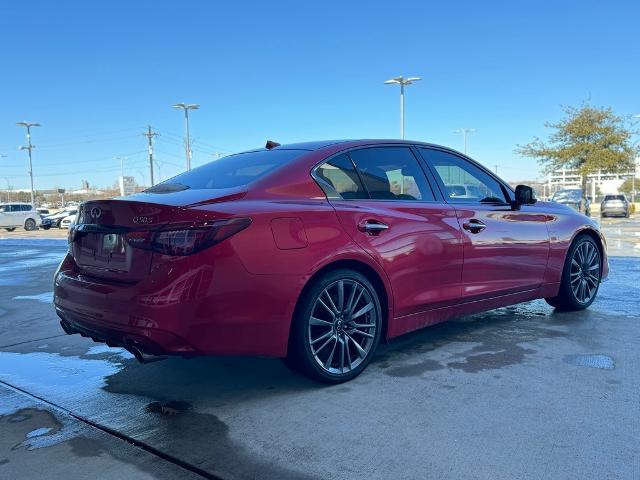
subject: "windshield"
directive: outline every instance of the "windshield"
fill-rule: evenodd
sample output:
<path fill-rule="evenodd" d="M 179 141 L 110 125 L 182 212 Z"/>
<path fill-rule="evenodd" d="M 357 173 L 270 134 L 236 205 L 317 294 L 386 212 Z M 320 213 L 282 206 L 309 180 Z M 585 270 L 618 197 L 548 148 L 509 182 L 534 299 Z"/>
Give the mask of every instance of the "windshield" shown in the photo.
<path fill-rule="evenodd" d="M 150 193 L 166 193 L 188 189 L 219 189 L 230 188 L 248 184 L 281 166 L 286 164 L 305 153 L 305 150 L 273 149 L 275 150 L 263 150 L 232 155 L 219 159 L 184 173 L 178 175 L 147 190 Z"/>
<path fill-rule="evenodd" d="M 625 199 L 624 195 L 606 195 L 604 200 L 607 201 L 615 200 L 624 201 Z"/>
<path fill-rule="evenodd" d="M 562 190 L 555 193 L 552 198 L 552 201 L 557 202 L 580 202 L 582 197 L 581 190 Z"/>

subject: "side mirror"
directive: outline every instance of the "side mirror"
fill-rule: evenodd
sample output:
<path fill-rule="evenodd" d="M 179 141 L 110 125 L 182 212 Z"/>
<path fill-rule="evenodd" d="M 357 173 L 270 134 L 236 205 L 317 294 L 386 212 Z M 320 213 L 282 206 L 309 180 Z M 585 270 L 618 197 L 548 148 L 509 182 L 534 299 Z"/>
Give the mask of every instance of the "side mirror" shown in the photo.
<path fill-rule="evenodd" d="M 537 200 L 536 200 L 534 192 L 532 188 L 528 186 L 524 185 L 517 185 L 515 191 L 515 203 L 517 206 L 522 205 L 528 205 L 535 204 Z"/>

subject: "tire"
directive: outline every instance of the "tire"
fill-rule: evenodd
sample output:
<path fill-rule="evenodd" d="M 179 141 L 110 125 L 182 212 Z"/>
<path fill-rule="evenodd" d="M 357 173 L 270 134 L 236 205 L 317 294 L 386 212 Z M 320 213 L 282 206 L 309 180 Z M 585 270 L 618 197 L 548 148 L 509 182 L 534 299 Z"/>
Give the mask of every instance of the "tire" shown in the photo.
<path fill-rule="evenodd" d="M 42 228 L 45 230 L 49 230 L 51 228 L 50 225 L 42 225 Z"/>
<path fill-rule="evenodd" d="M 569 249 L 564 265 L 559 293 L 554 297 L 545 299 L 548 304 L 562 311 L 576 311 L 588 308 L 596 298 L 599 288 L 602 270 L 602 261 L 600 249 L 596 242 L 589 236 L 584 234 L 577 237 Z"/>
<path fill-rule="evenodd" d="M 16 228 L 14 227 L 10 227 L 12 228 L 5 228 L 5 230 L 9 232 L 13 232 Z"/>
<path fill-rule="evenodd" d="M 36 221 L 31 218 L 29 218 L 25 221 L 24 225 L 24 229 L 27 231 L 32 231 L 36 229 L 37 227 Z"/>
<path fill-rule="evenodd" d="M 366 277 L 357 271 L 346 269 L 339 269 L 327 273 L 314 280 L 305 291 L 299 301 L 292 323 L 289 344 L 289 353 L 284 362 L 291 370 L 323 383 L 336 384 L 351 380 L 360 374 L 370 362 L 378 345 L 382 328 L 382 315 L 379 297 L 374 287 Z"/>

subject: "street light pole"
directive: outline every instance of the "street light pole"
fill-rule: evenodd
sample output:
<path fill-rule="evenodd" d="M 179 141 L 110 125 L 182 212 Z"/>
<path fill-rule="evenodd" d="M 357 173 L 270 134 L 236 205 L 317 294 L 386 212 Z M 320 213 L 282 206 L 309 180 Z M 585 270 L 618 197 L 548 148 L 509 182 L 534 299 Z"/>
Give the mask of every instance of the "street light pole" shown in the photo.
<path fill-rule="evenodd" d="M 636 162 L 638 161 L 638 158 L 636 158 L 632 161 L 634 162 L 633 166 L 632 179 L 632 185 L 631 200 L 632 204 L 635 204 L 635 192 L 636 194 L 635 185 L 635 180 L 637 172 L 637 166 Z M 640 118 L 640 114 L 636 114 L 632 116 L 634 117 L 632 118 Z"/>
<path fill-rule="evenodd" d="M 37 123 L 32 123 L 24 121 L 22 122 L 17 122 L 17 125 L 26 127 L 27 131 L 26 137 L 27 141 L 27 146 L 21 146 L 20 149 L 23 150 L 28 150 L 29 162 L 29 170 L 31 191 L 30 192 L 31 204 L 35 207 L 34 183 L 33 179 L 32 156 L 32 149 L 36 147 L 31 142 L 31 136 L 30 131 L 31 127 L 40 127 L 41 125 Z"/>
<path fill-rule="evenodd" d="M 405 79 L 402 75 L 388 80 L 383 83 L 388 84 L 400 84 L 400 133 L 401 139 L 405 139 L 404 126 L 405 123 L 404 118 L 404 90 L 406 85 L 410 85 L 416 81 L 422 80 L 420 77 L 410 77 Z"/>
<path fill-rule="evenodd" d="M 173 108 L 182 109 L 184 110 L 185 122 L 185 144 L 186 162 L 187 170 L 191 170 L 191 161 L 192 157 L 190 136 L 189 125 L 189 117 L 188 113 L 190 109 L 191 110 L 199 109 L 199 104 L 193 104 L 179 103 L 175 105 L 174 104 Z"/>
<path fill-rule="evenodd" d="M 462 128 L 455 130 L 454 134 L 455 133 L 461 133 L 463 134 L 464 142 L 464 154 L 467 155 L 468 147 L 468 134 L 475 132 L 475 129 L 467 128 Z"/>

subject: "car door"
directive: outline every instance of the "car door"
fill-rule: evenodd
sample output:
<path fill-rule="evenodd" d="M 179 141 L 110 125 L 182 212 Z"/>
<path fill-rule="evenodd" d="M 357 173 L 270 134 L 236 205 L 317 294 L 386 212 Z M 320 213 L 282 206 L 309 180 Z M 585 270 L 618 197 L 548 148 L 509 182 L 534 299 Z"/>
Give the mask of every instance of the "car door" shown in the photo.
<path fill-rule="evenodd" d="M 534 289 L 542 284 L 549 254 L 549 236 L 546 222 L 550 218 L 535 205 L 525 205 L 514 211 L 510 203 L 512 193 L 492 174 L 478 164 L 448 151 L 431 148 L 419 148 L 420 152 L 426 160 L 447 202 L 454 206 L 464 239 L 464 263 L 462 275 L 462 295 L 465 301 L 492 297 Z"/>
<path fill-rule="evenodd" d="M 6 205 L 0 205 L 0 227 L 5 227 L 10 226 L 10 220 L 9 205 L 4 204 Z"/>
<path fill-rule="evenodd" d="M 4 226 L 11 227 L 16 227 L 21 225 L 18 222 L 18 218 L 20 214 L 20 205 L 12 204 L 7 204 L 5 210 L 5 217 Z"/>
<path fill-rule="evenodd" d="M 383 267 L 389 278 L 394 296 L 394 316 L 399 317 L 456 303 L 460 297 L 462 265 L 462 235 L 457 221 L 455 209 L 435 196 L 425 174 L 411 148 L 407 146 L 385 146 L 358 149 L 336 156 L 315 169 L 315 176 L 330 187 L 334 193 L 328 195 L 346 232 Z M 404 331 L 422 326 L 430 321 L 423 319 L 408 327 Z"/>

